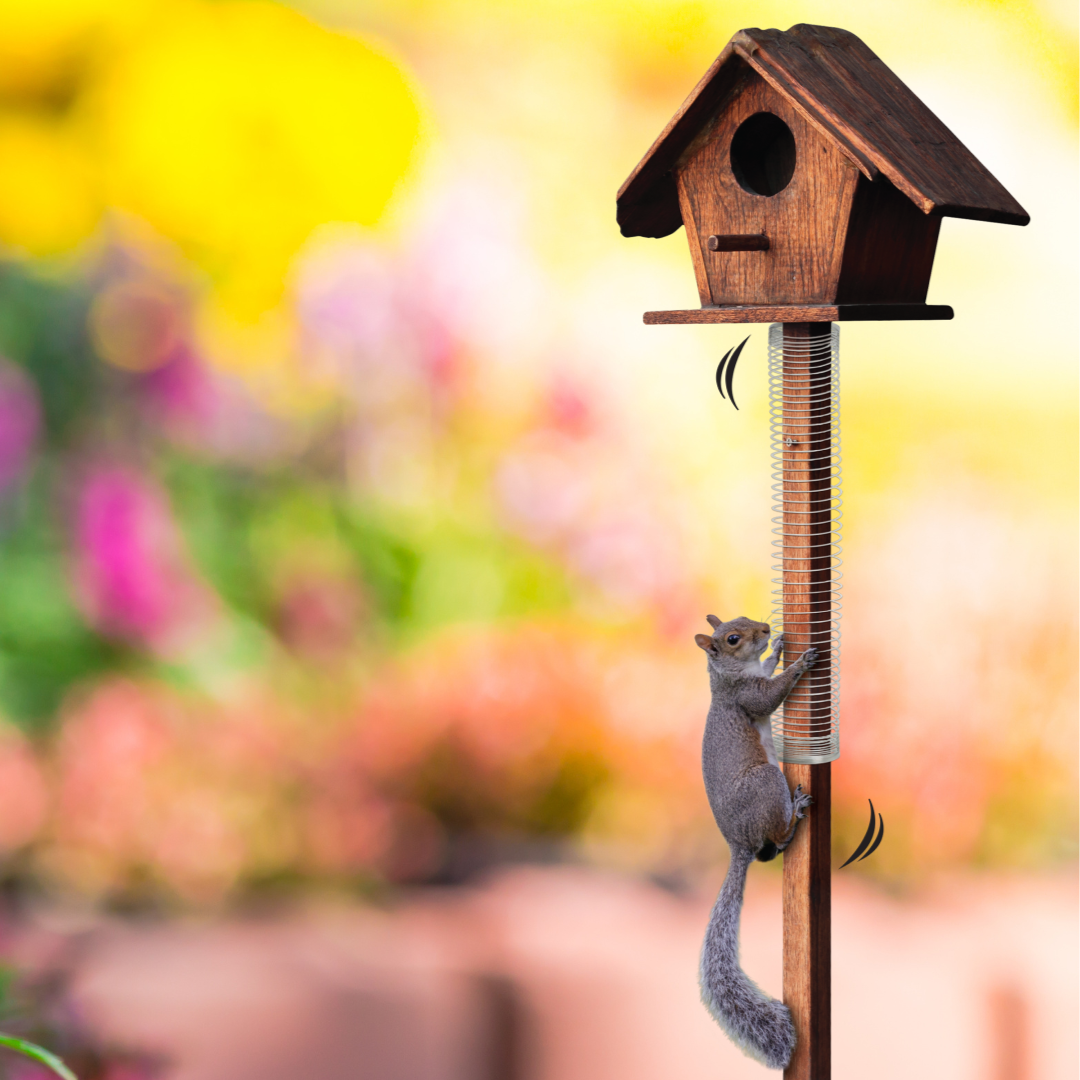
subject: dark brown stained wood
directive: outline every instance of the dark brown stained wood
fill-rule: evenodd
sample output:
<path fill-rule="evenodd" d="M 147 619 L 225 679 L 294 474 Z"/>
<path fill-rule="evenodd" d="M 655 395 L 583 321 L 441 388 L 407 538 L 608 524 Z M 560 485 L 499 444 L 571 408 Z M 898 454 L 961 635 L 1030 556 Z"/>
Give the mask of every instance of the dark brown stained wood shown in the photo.
<path fill-rule="evenodd" d="M 737 305 L 696 309 L 645 312 L 643 322 L 649 325 L 716 323 L 828 322 L 950 320 L 954 315 L 953 309 L 946 305 L 904 304 L 852 304 L 844 305 L 827 304 L 823 305 L 769 305 L 759 306 Z"/>
<path fill-rule="evenodd" d="M 831 763 L 816 765 L 784 764 L 784 772 L 791 790 L 800 783 L 816 800 L 784 855 L 783 912 L 783 999 L 791 1011 L 798 1041 L 792 1059 L 784 1074 L 785 1080 L 829 1080 L 831 1068 Z"/>
<path fill-rule="evenodd" d="M 711 296 L 709 282 L 704 259 L 710 254 L 702 247 L 702 235 L 693 229 L 687 229 L 686 234 L 691 256 L 700 301 L 703 306 L 711 304 Z M 692 219 L 693 211 L 691 205 L 683 191 L 679 190 L 678 197 L 682 217 L 688 220 Z"/>
<path fill-rule="evenodd" d="M 672 171 L 681 155 L 722 107 L 725 99 L 751 72 L 747 65 L 736 57 L 736 63 L 727 63 L 735 55 L 733 45 L 729 43 L 714 62 L 617 193 L 617 221 L 624 236 L 663 237 L 676 231 L 682 224 Z"/>
<path fill-rule="evenodd" d="M 831 658 L 831 522 L 830 369 L 808 372 L 804 353 L 795 350 L 813 340 L 827 340 L 832 330 L 828 323 L 797 323 L 784 325 L 784 339 L 797 347 L 789 353 L 785 346 L 783 434 L 794 441 L 784 452 L 782 475 L 785 543 L 783 559 L 784 639 L 785 665 L 813 646 L 820 652 L 814 667 L 798 683 L 787 701 L 806 712 L 810 723 L 829 721 L 829 695 L 819 693 L 829 685 Z M 829 1080 L 831 1051 L 831 765 L 786 765 L 784 769 L 790 788 L 800 783 L 815 800 L 784 856 L 783 922 L 783 999 L 791 1011 L 797 1038 L 795 1053 L 784 1075 L 786 1080 Z M 812 692 L 818 691 L 820 704 L 809 707 Z"/>
<path fill-rule="evenodd" d="M 770 250 L 770 240 L 765 234 L 745 234 L 743 235 L 712 235 L 708 237 L 706 247 L 709 252 L 766 251 Z"/>
<path fill-rule="evenodd" d="M 751 29 L 742 33 L 757 47 L 750 62 L 764 77 L 786 85 L 808 111 L 858 155 L 864 157 L 925 212 L 1022 225 L 1030 220 L 1026 212 L 996 179 L 910 89 L 856 35 L 838 28 L 798 24 L 788 31 Z"/>
<path fill-rule="evenodd" d="M 619 191 L 616 212 L 623 236 L 660 236 L 675 231 L 682 219 L 670 175 L 681 157 L 724 109 L 726 98 L 737 91 L 748 67 L 758 74 L 871 181 L 882 174 L 923 212 L 1021 225 L 1028 223 L 1029 215 L 980 162 L 859 38 L 843 29 L 799 24 L 788 31 L 745 29 L 734 36 Z"/>
<path fill-rule="evenodd" d="M 836 295 L 837 304 L 907 303 L 920 304 L 925 301 L 931 275 L 941 221 L 941 217 L 924 214 L 883 175 L 873 182 L 860 175 L 848 225 Z"/>
<path fill-rule="evenodd" d="M 758 76 L 743 82 L 729 97 L 722 114 L 675 171 L 681 204 L 689 209 L 688 240 L 722 234 L 765 234 L 771 239 L 768 252 L 703 252 L 711 306 L 737 304 L 825 303 L 834 299 L 848 210 L 860 175 L 834 147 L 819 134 L 789 102 Z M 735 132 L 743 122 L 760 112 L 772 113 L 788 125 L 794 137 L 797 155 L 792 179 L 783 190 L 772 196 L 753 194 L 741 186 L 732 169 L 730 147 Z"/>
<path fill-rule="evenodd" d="M 632 214 L 634 231 L 628 232 L 623 220 L 624 210 L 617 203 L 617 220 L 623 235 L 661 238 L 676 232 L 682 225 L 682 217 L 679 211 L 678 197 L 674 177 L 669 171 L 656 178 L 654 185 L 649 189 L 647 201 L 635 204 L 624 212 L 628 215 Z"/>

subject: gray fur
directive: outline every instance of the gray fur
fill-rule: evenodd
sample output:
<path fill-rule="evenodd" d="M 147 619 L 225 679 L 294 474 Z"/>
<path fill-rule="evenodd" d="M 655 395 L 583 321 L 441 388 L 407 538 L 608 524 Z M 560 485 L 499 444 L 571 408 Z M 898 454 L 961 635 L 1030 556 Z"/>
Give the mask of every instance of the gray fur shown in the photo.
<path fill-rule="evenodd" d="M 744 1053 L 771 1068 L 783 1069 L 789 1062 L 797 1040 L 787 1006 L 767 996 L 741 969 L 739 962 L 739 924 L 747 870 L 755 855 L 749 848 L 732 846 L 729 870 L 713 909 L 702 950 L 699 975 L 702 1001 L 723 1030 Z"/>
<path fill-rule="evenodd" d="M 768 644 L 769 626 L 743 618 L 724 623 L 710 615 L 715 632 L 711 639 L 698 634 L 698 644 L 707 652 L 712 698 L 703 741 L 703 775 L 712 811 L 732 854 L 728 871 L 711 915 L 701 955 L 700 978 L 703 1003 L 725 1032 L 745 1053 L 771 1068 L 782 1069 L 789 1063 L 796 1039 L 788 1007 L 764 994 L 739 966 L 739 926 L 747 869 L 755 858 L 770 859 L 789 845 L 810 798 L 797 787 L 793 798 L 783 774 L 776 764 L 767 720 L 814 661 L 817 650 L 809 649 L 779 676 L 771 677 L 784 646 L 778 637 L 772 655 L 762 664 L 760 657 Z"/>

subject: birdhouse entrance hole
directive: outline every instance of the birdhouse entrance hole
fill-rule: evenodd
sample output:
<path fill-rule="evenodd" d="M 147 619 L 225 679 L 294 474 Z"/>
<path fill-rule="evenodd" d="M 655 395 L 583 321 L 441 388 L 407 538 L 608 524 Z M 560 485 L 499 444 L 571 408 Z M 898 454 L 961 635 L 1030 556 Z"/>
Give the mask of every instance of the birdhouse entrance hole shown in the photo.
<path fill-rule="evenodd" d="M 749 193 L 764 196 L 773 196 L 786 188 L 794 174 L 797 155 L 795 139 L 791 130 L 781 118 L 769 112 L 760 112 L 751 116 L 740 125 L 732 138 L 730 156 L 732 171 L 740 186 Z"/>

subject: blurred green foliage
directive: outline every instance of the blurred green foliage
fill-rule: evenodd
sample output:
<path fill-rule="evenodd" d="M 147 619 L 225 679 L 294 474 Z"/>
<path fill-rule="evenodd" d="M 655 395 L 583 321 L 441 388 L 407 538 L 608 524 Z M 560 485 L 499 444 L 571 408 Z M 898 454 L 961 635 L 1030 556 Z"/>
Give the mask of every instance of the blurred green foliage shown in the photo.
<path fill-rule="evenodd" d="M 24 367 L 37 385 L 49 446 L 54 447 L 67 445 L 78 426 L 88 418 L 88 406 L 100 392 L 104 374 L 93 353 L 86 331 L 86 317 L 91 293 L 87 285 L 79 280 L 53 280 L 39 275 L 23 263 L 0 263 L 0 353 Z"/>
<path fill-rule="evenodd" d="M 21 513 L 12 513 L 0 545 L 0 578 L 5 582 L 0 592 L 0 707 L 9 718 L 34 730 L 49 725 L 70 686 L 82 680 L 133 665 L 132 651 L 92 630 L 72 603 L 63 542 L 49 498 L 51 487 L 46 469 L 39 467 L 27 489 L 21 495 Z"/>

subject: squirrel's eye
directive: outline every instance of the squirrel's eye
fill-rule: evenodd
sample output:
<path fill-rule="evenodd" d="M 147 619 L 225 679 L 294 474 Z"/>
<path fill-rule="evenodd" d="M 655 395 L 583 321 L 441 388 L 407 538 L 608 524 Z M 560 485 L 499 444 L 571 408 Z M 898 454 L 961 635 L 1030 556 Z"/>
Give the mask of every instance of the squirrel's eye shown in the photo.
<path fill-rule="evenodd" d="M 739 635 L 732 634 L 727 637 L 727 643 L 731 646 L 737 645 L 740 640 Z"/>

